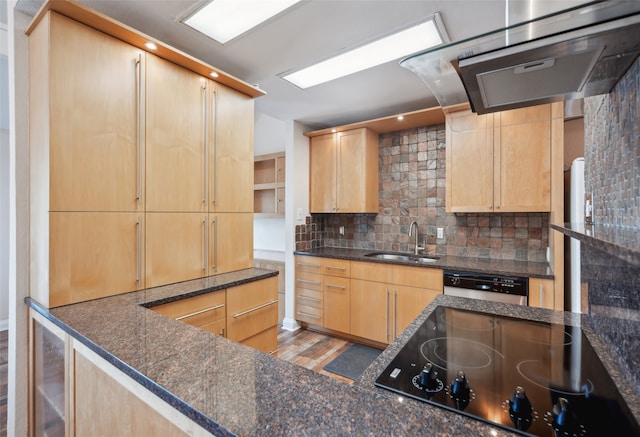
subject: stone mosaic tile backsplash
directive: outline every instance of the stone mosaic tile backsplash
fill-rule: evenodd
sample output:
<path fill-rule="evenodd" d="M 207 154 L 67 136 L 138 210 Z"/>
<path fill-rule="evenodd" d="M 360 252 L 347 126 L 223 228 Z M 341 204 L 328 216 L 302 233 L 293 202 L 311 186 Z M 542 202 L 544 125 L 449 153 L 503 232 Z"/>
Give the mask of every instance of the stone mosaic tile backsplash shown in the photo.
<path fill-rule="evenodd" d="M 444 124 L 384 134 L 379 137 L 379 214 L 315 214 L 307 219 L 305 224 L 296 226 L 296 250 L 305 250 L 322 246 L 412 252 L 415 239 L 407 235 L 411 221 L 418 222 L 420 236 L 419 243 L 426 248 L 425 252 L 434 255 L 448 255 L 528 261 L 545 261 L 549 227 L 549 215 L 544 213 L 456 214 L 445 213 L 445 189 L 446 153 L 445 125 Z M 437 227 L 443 227 L 445 238 L 437 239 Z M 340 227 L 344 227 L 344 235 L 340 235 Z"/>
<path fill-rule="evenodd" d="M 606 95 L 586 98 L 584 102 L 585 140 L 585 193 L 593 195 L 593 222 L 599 225 L 636 229 L 640 229 L 640 129 L 637 122 L 640 117 L 640 57 L 617 84 L 612 92 Z"/>

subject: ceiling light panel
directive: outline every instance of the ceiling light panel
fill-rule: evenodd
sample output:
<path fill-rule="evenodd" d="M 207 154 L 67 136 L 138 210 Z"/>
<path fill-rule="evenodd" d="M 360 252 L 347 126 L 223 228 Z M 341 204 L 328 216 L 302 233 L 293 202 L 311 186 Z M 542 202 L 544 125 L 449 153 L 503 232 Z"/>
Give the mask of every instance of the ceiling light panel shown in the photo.
<path fill-rule="evenodd" d="M 182 22 L 187 25 L 223 44 L 233 39 L 264 22 L 295 4 L 301 0 L 214 0 Z"/>
<path fill-rule="evenodd" d="M 342 77 L 422 51 L 441 44 L 444 42 L 441 34 L 432 17 L 430 20 L 349 51 L 308 67 L 293 73 L 281 77 L 286 80 L 303 89 Z"/>

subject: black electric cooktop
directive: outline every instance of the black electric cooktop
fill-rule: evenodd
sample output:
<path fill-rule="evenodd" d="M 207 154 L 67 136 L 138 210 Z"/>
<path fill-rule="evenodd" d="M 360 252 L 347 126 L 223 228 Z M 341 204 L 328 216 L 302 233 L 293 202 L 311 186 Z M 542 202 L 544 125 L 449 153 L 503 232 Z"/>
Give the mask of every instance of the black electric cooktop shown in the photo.
<path fill-rule="evenodd" d="M 533 321 L 438 306 L 374 383 L 377 386 L 527 435 L 548 436 L 640 436 L 640 428 L 607 372 L 579 327 Z"/>

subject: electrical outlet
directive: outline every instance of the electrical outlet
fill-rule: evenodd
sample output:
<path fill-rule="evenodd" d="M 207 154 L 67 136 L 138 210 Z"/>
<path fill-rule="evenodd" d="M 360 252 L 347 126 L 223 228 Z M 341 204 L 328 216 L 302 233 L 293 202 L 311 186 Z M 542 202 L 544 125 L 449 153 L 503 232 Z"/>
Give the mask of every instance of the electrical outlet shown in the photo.
<path fill-rule="evenodd" d="M 340 226 L 339 229 L 339 233 L 342 237 L 343 236 L 345 235 L 345 231 L 344 226 Z"/>
<path fill-rule="evenodd" d="M 443 239 L 444 237 L 443 229 L 442 227 L 438 227 L 437 230 L 437 239 Z"/>

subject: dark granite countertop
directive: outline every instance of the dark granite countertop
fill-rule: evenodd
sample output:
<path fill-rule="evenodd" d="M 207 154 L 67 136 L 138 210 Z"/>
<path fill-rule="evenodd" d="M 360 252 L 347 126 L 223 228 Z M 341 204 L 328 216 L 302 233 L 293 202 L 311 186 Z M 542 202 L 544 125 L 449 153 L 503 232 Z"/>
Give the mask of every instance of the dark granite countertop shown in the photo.
<path fill-rule="evenodd" d="M 581 223 L 565 223 L 564 227 L 552 224 L 552 228 L 589 245 L 610 255 L 615 256 L 636 267 L 640 267 L 640 232 L 637 230 L 610 226 L 596 225 L 589 225 Z"/>
<path fill-rule="evenodd" d="M 418 263 L 409 261 L 385 260 L 364 256 L 373 252 L 381 252 L 376 250 L 327 247 L 322 247 L 305 251 L 294 251 L 298 255 L 303 255 L 383 263 L 390 263 L 423 267 L 453 270 L 469 272 L 531 277 L 547 279 L 553 279 L 553 272 L 547 263 L 478 258 L 451 256 L 438 256 L 434 262 L 424 263 Z"/>
<path fill-rule="evenodd" d="M 215 435 L 372 435 L 426 435 L 448 435 L 471 436 L 481 435 L 510 436 L 515 434 L 496 427 L 374 387 L 373 381 L 438 304 L 530 319 L 581 325 L 623 394 L 636 417 L 640 417 L 640 397 L 629 386 L 612 359 L 613 351 L 592 333 L 587 316 L 439 295 L 417 318 L 379 357 L 353 385 L 322 375 L 153 312 L 143 306 L 158 299 L 174 299 L 181 293 L 197 293 L 206 288 L 213 290 L 273 275 L 270 270 L 250 269 L 215 277 L 100 299 L 47 310 L 28 299 L 32 307 L 128 375 Z"/>

